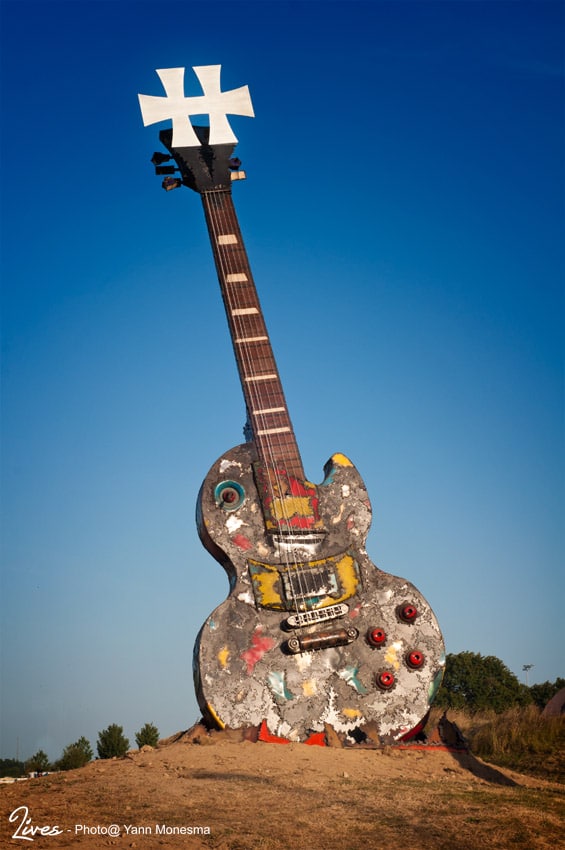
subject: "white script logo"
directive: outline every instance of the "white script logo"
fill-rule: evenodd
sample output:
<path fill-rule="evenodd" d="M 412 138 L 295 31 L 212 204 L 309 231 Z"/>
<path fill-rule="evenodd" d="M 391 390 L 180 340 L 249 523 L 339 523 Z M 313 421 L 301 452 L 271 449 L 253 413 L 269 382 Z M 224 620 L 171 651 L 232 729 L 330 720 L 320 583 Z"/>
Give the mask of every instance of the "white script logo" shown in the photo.
<path fill-rule="evenodd" d="M 57 826 L 44 825 L 46 826 L 36 826 L 32 824 L 32 820 L 27 806 L 19 806 L 9 815 L 9 823 L 18 823 L 12 837 L 14 839 L 33 841 L 36 835 L 51 836 L 61 835 L 64 831 Z"/>

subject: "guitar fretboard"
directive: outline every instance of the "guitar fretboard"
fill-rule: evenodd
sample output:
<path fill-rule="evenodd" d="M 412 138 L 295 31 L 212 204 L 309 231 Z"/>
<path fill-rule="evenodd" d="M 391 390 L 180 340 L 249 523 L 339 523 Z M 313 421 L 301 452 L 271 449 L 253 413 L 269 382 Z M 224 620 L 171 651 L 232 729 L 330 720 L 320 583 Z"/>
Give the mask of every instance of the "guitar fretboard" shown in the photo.
<path fill-rule="evenodd" d="M 301 460 L 271 345 L 239 226 L 230 189 L 214 189 L 201 195 L 217 271 L 250 425 L 260 464 L 272 469 L 281 466 L 288 474 L 304 480 L 304 474 Z"/>

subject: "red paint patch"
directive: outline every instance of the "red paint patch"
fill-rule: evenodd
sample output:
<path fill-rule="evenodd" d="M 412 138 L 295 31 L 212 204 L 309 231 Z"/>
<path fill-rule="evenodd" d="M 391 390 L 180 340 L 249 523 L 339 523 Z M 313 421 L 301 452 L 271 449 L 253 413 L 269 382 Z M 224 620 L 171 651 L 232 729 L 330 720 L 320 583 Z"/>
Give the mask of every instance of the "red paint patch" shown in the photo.
<path fill-rule="evenodd" d="M 306 486 L 305 482 L 300 482 L 296 477 L 289 476 L 290 493 L 294 496 L 306 496 L 308 497 L 317 495 L 316 488 L 314 485 Z"/>
<path fill-rule="evenodd" d="M 408 741 L 422 731 L 425 726 L 428 719 L 428 714 L 422 721 L 421 721 L 412 729 L 408 731 L 399 738 L 400 741 Z"/>
<path fill-rule="evenodd" d="M 252 548 L 253 544 L 246 538 L 242 534 L 237 534 L 232 538 L 232 542 L 237 546 L 243 550 L 248 550 Z"/>
<path fill-rule="evenodd" d="M 288 739 L 272 735 L 269 731 L 265 720 L 263 720 L 259 731 L 258 740 L 269 743 L 287 744 L 291 742 Z"/>
<path fill-rule="evenodd" d="M 324 731 L 323 732 L 315 733 L 311 734 L 309 738 L 305 741 L 305 745 L 316 746 L 326 746 L 326 740 Z"/>
<path fill-rule="evenodd" d="M 297 528 L 309 528 L 313 527 L 315 521 L 314 517 L 307 517 L 295 515 L 289 520 L 280 520 L 280 524 L 283 525 L 285 524 Z"/>
<path fill-rule="evenodd" d="M 263 657 L 275 644 L 275 640 L 268 637 L 261 637 L 262 626 L 258 626 L 255 630 L 252 636 L 252 644 L 250 648 L 241 653 L 241 658 L 247 663 L 247 675 L 251 675 L 256 665 Z"/>

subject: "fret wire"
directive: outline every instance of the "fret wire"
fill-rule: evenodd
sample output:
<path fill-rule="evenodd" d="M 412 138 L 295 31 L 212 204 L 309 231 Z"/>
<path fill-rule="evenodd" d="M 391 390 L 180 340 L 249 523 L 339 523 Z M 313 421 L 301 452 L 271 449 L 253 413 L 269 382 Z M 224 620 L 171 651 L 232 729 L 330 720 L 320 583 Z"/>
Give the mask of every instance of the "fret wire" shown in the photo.
<path fill-rule="evenodd" d="M 235 274 L 245 267 L 252 284 L 252 278 L 230 193 L 226 191 L 221 195 L 202 196 L 203 203 L 210 233 L 216 238 L 211 240 L 231 335 L 232 341 L 250 336 L 268 336 L 261 312 L 251 320 L 249 314 L 236 316 L 233 311 L 241 309 L 241 295 L 238 291 L 238 286 L 227 283 L 227 274 Z M 284 483 L 280 478 L 279 466 L 286 468 L 287 472 L 303 480 L 304 476 L 297 446 L 269 341 L 267 340 L 276 375 L 276 400 L 267 394 L 255 392 L 260 383 L 252 382 L 246 387 L 245 381 L 241 380 L 249 418 L 254 437 L 253 443 L 260 460 L 273 474 L 267 473 L 267 485 L 271 499 L 276 498 L 275 481 L 280 488 Z M 254 422 L 254 418 L 264 422 L 264 416 L 253 417 L 249 411 L 269 407 L 283 406 L 285 419 L 288 424 L 289 432 L 274 434 Z M 286 547 L 283 551 L 284 562 L 288 568 L 293 561 L 298 581 L 298 589 L 292 591 L 292 601 L 296 611 L 302 610 L 305 604 L 305 590 L 296 559 Z M 253 356 L 252 347 L 244 343 L 239 345 L 233 344 L 234 351 L 241 379 L 245 373 L 245 365 L 250 364 L 249 375 L 253 370 Z M 279 533 L 292 535 L 286 502 L 283 498 L 281 505 L 286 526 L 278 524 Z M 239 262 L 234 262 L 235 255 L 219 246 L 230 246 L 237 244 Z M 264 381 L 262 387 L 269 387 L 273 381 Z M 215 218 L 214 209 L 224 212 L 223 222 L 220 211 Z M 220 242 L 219 235 L 229 236 Z M 259 303 L 255 292 L 257 307 Z"/>
<path fill-rule="evenodd" d="M 275 457 L 283 454 L 286 461 L 292 460 L 292 474 L 304 478 L 300 458 L 270 343 L 238 225 L 232 207 L 231 192 L 218 193 L 214 199 L 206 196 L 205 212 L 214 236 L 212 242 L 236 357 L 254 435 L 260 430 L 276 436 Z M 267 414 L 254 414 L 253 410 L 259 411 L 270 407 L 283 407 L 285 424 L 281 425 L 272 423 L 272 415 L 268 423 L 261 418 Z M 214 211 L 224 212 L 225 232 L 220 232 L 219 223 L 214 218 Z M 256 440 L 258 451 L 266 461 L 264 440 Z M 291 448 L 280 439 L 288 434 L 292 437 Z M 260 345 L 251 346 L 253 338 L 259 338 Z M 288 426 L 288 433 L 277 430 Z M 265 375 L 274 375 L 272 379 L 266 379 Z M 276 394 L 276 401 L 272 403 L 273 395 Z M 257 312 L 247 312 L 254 308 Z"/>

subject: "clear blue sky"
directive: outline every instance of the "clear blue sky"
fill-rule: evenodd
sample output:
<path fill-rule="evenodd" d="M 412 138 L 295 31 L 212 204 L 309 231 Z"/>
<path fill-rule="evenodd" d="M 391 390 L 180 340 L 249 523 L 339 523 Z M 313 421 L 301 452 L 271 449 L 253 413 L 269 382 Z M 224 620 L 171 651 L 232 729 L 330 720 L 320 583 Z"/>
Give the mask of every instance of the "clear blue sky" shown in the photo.
<path fill-rule="evenodd" d="M 187 189 L 165 194 L 148 160 L 158 145 L 158 126 L 143 128 L 136 94 L 163 94 L 155 68 L 187 67 L 187 95 L 200 93 L 191 66 L 221 63 L 223 89 L 249 84 L 257 118 L 232 119 L 248 180 L 233 191 L 308 476 L 320 482 L 324 463 L 335 450 L 350 455 L 365 479 L 375 511 L 367 549 L 378 566 L 415 583 L 434 606 L 450 653 L 467 650 L 499 656 L 524 682 L 523 664 L 533 664 L 529 684 L 563 676 L 563 444 L 564 6 L 556 2 L 297 2 L 221 3 L 2 2 L 2 368 L 2 757 L 27 757 L 42 747 L 52 759 L 83 734 L 95 745 L 98 731 L 119 722 L 131 740 L 144 722 L 155 722 L 164 736 L 188 727 L 199 717 L 191 679 L 191 651 L 198 628 L 227 593 L 227 577 L 198 542 L 193 512 L 199 485 L 216 457 L 241 440 L 244 410 L 199 198 Z"/>

